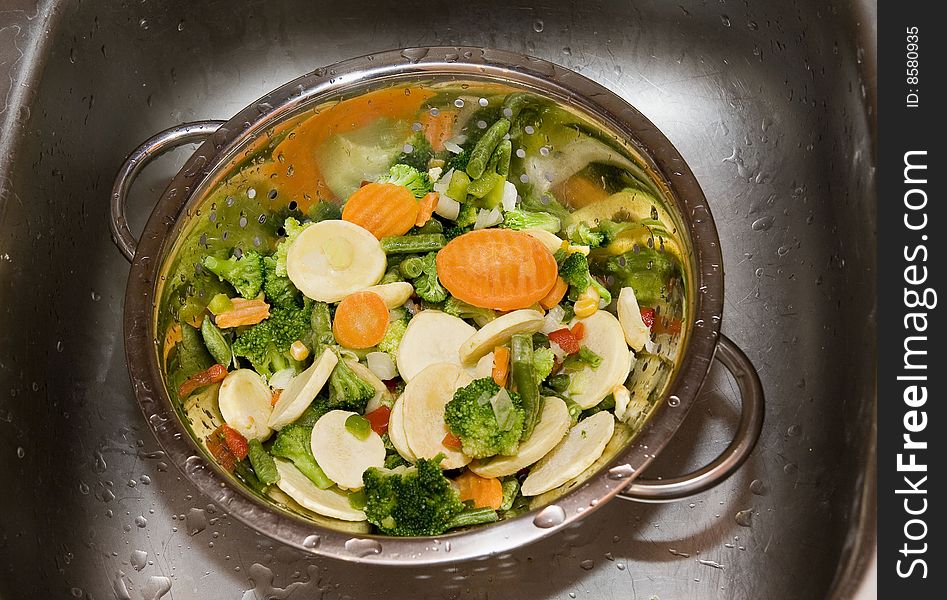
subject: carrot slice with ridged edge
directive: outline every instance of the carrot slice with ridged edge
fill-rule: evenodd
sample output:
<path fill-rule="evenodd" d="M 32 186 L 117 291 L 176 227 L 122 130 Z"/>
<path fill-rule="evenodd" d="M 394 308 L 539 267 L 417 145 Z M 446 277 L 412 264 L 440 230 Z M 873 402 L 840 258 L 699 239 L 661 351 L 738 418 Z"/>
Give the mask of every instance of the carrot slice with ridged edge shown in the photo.
<path fill-rule="evenodd" d="M 337 308 L 333 322 L 333 333 L 336 339 L 343 347 L 353 349 L 363 349 L 377 345 L 384 337 L 389 321 L 389 313 L 384 301 L 379 295 L 372 292 L 358 292 L 344 297 Z"/>
<path fill-rule="evenodd" d="M 342 219 L 358 225 L 369 231 L 377 238 L 403 235 L 415 225 L 419 210 L 419 204 L 413 193 L 405 187 L 390 183 L 370 183 L 361 187 L 350 196 L 343 209 Z"/>
<path fill-rule="evenodd" d="M 483 478 L 470 471 L 466 471 L 454 480 L 458 487 L 458 491 L 461 501 L 472 500 L 475 508 L 490 508 L 499 509 L 502 503 L 503 495 L 502 484 L 498 478 Z"/>
<path fill-rule="evenodd" d="M 557 264 L 553 256 L 542 243 L 530 235 L 521 231 L 502 229 L 484 229 L 467 233 L 454 239 L 438 252 L 436 260 L 438 277 L 443 285 L 454 297 L 479 307 L 507 311 L 530 307 L 546 296 L 556 283 L 558 276 Z"/>

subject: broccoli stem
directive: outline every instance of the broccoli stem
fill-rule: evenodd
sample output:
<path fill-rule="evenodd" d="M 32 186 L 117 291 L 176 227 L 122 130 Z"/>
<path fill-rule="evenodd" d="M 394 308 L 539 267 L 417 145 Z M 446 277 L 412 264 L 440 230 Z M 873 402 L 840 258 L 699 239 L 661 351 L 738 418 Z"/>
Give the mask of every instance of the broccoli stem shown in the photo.
<path fill-rule="evenodd" d="M 423 261 L 420 257 L 414 256 L 404 259 L 399 266 L 399 270 L 404 277 L 408 279 L 413 279 L 418 277 L 421 275 L 423 268 Z"/>
<path fill-rule="evenodd" d="M 461 202 L 466 198 L 467 190 L 471 180 L 464 171 L 459 170 L 455 170 L 452 175 L 445 194 L 450 198 L 455 200 Z"/>
<path fill-rule="evenodd" d="M 499 519 L 496 510 L 489 508 L 475 508 L 460 513 L 452 518 L 448 523 L 447 529 L 477 525 L 495 522 Z"/>
<path fill-rule="evenodd" d="M 510 128 L 511 122 L 505 118 L 500 118 L 487 130 L 474 147 L 467 165 L 466 172 L 472 179 L 476 180 L 482 176 L 489 161 L 490 157 Z"/>
<path fill-rule="evenodd" d="M 204 320 L 201 326 L 201 332 L 205 346 L 218 364 L 228 366 L 232 364 L 233 360 L 233 354 L 230 345 L 219 328 L 213 323 L 209 317 L 205 316 Z"/>
<path fill-rule="evenodd" d="M 420 235 L 410 235 L 385 237 L 381 239 L 381 244 L 383 251 L 387 254 L 409 254 L 436 251 L 442 248 L 446 245 L 447 241 L 444 235 L 440 234 L 424 234 Z"/>
<path fill-rule="evenodd" d="M 523 442 L 530 437 L 537 423 L 542 407 L 542 401 L 533 368 L 533 358 L 532 335 L 528 333 L 514 334 L 511 341 L 511 373 L 524 410 L 526 414 L 523 431 L 520 438 Z"/>

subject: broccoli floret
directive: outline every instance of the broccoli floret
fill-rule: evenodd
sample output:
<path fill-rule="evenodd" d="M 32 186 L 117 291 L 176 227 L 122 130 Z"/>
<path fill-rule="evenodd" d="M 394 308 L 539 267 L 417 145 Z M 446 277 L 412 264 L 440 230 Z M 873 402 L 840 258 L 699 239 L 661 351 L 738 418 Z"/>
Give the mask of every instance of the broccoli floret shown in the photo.
<path fill-rule="evenodd" d="M 445 173 L 451 169 L 458 171 L 465 171 L 470 158 L 470 147 L 466 148 L 463 148 L 461 152 L 457 154 L 453 154 L 447 159 L 444 168 Z"/>
<path fill-rule="evenodd" d="M 225 261 L 213 256 L 204 257 L 203 264 L 204 268 L 218 276 L 220 280 L 229 282 L 241 296 L 248 299 L 256 298 L 262 289 L 264 276 L 262 258 L 258 253 L 251 251 L 246 251 L 238 258 L 233 256 Z"/>
<path fill-rule="evenodd" d="M 559 232 L 561 228 L 561 223 L 560 218 L 553 214 L 545 212 L 537 212 L 524 210 L 520 208 L 515 208 L 505 213 L 503 225 L 507 228 L 517 230 L 536 228 L 545 230 L 555 234 Z"/>
<path fill-rule="evenodd" d="M 549 347 L 534 347 L 533 354 L 533 368 L 538 386 L 550 375 L 554 366 L 554 355 L 552 351 Z"/>
<path fill-rule="evenodd" d="M 420 276 L 412 281 L 417 295 L 422 299 L 428 302 L 437 303 L 443 302 L 447 297 L 447 293 L 438 280 L 437 276 L 436 259 L 436 252 L 431 252 L 422 257 L 422 272 Z"/>
<path fill-rule="evenodd" d="M 285 220 L 283 227 L 286 233 L 286 238 L 281 241 L 277 246 L 275 255 L 276 263 L 275 271 L 276 275 L 283 277 L 287 276 L 286 267 L 286 258 L 289 248 L 298 235 L 312 224 L 311 222 L 301 223 L 293 217 L 290 217 Z"/>
<path fill-rule="evenodd" d="M 357 376 L 353 370 L 340 358 L 329 377 L 329 403 L 333 408 L 363 413 L 367 403 L 375 394 L 374 387 Z"/>
<path fill-rule="evenodd" d="M 267 319 L 239 334 L 231 347 L 234 355 L 248 359 L 257 372 L 267 378 L 279 370 L 290 367 L 297 368 L 302 366 L 289 355 L 289 349 L 293 342 L 309 337 L 311 333 L 311 308 L 274 308 Z"/>
<path fill-rule="evenodd" d="M 372 467 L 366 470 L 363 475 L 366 504 L 364 510 L 368 520 L 384 534 L 396 536 L 430 536 L 442 534 L 449 528 L 454 518 L 465 510 L 465 505 L 460 501 L 459 496 L 438 465 L 444 456 L 440 455 L 431 460 L 419 459 L 415 467 L 399 467 L 393 470 Z"/>
<path fill-rule="evenodd" d="M 627 222 L 617 222 L 613 220 L 607 219 L 599 222 L 591 231 L 602 237 L 601 246 L 606 246 L 615 240 L 621 232 L 631 227 L 634 224 Z"/>
<path fill-rule="evenodd" d="M 588 246 L 591 248 L 599 247 L 605 243 L 606 235 L 596 229 L 592 229 L 585 222 L 571 225 L 566 229 L 566 233 L 570 240 L 574 244 Z"/>
<path fill-rule="evenodd" d="M 294 423 L 283 427 L 278 433 L 270 449 L 270 454 L 277 457 L 288 459 L 308 478 L 317 486 L 322 489 L 326 489 L 332 486 L 333 482 L 328 478 L 314 458 L 311 449 L 312 426 L 308 427 Z"/>
<path fill-rule="evenodd" d="M 383 176 L 377 180 L 380 183 L 391 183 L 404 186 L 410 190 L 417 198 L 423 198 L 432 188 L 432 183 L 428 174 L 406 164 L 395 164 L 390 169 L 388 174 Z"/>
<path fill-rule="evenodd" d="M 395 362 L 397 359 L 397 352 L 408 325 L 409 321 L 406 319 L 399 319 L 389 323 L 384 337 L 377 347 L 379 351 L 386 352 Z"/>
<path fill-rule="evenodd" d="M 462 204 L 457 218 L 455 221 L 457 227 L 467 228 L 473 226 L 477 218 L 479 209 L 473 203 L 469 203 L 465 204 Z"/>
<path fill-rule="evenodd" d="M 672 255 L 666 252 L 660 252 L 652 248 L 640 247 L 635 250 L 608 259 L 604 268 L 615 276 L 615 289 L 629 286 L 634 289 L 636 298 L 641 306 L 654 306 L 663 295 L 671 278 L 679 272 L 679 265 Z"/>
<path fill-rule="evenodd" d="M 521 208 L 532 211 L 549 213 L 556 216 L 562 220 L 566 220 L 571 215 L 570 211 L 559 202 L 552 194 L 547 192 L 537 196 L 535 193 L 528 193 L 522 200 Z"/>
<path fill-rule="evenodd" d="M 288 277 L 278 275 L 276 271 L 277 267 L 277 259 L 274 257 L 263 257 L 263 263 L 264 279 L 263 290 L 267 299 L 273 306 L 286 308 L 299 307 L 299 291 Z"/>
<path fill-rule="evenodd" d="M 398 157 L 395 162 L 413 167 L 419 171 L 427 171 L 429 162 L 434 156 L 434 152 L 430 143 L 423 133 L 418 132 L 407 142 L 411 147 L 411 152 L 402 152 Z"/>
<path fill-rule="evenodd" d="M 448 298 L 443 307 L 443 311 L 448 314 L 465 319 L 472 319 L 481 327 L 492 320 L 496 319 L 496 312 L 491 309 L 477 307 L 456 298 L 452 296 Z"/>
<path fill-rule="evenodd" d="M 574 290 L 578 293 L 584 292 L 591 284 L 591 277 L 589 273 L 589 267 L 587 258 L 578 251 L 567 256 L 561 264 L 559 268 L 559 274 L 570 286 Z"/>
<path fill-rule="evenodd" d="M 476 379 L 464 388 L 458 389 L 445 407 L 445 422 L 452 433 L 461 439 L 464 454 L 476 458 L 485 458 L 499 454 L 512 455 L 517 449 L 525 421 L 525 412 L 522 407 L 518 394 L 504 391 L 490 378 Z"/>
<path fill-rule="evenodd" d="M 305 427 L 311 429 L 320 418 L 334 408 L 325 397 L 317 397 L 303 412 L 298 419 L 289 425 Z"/>

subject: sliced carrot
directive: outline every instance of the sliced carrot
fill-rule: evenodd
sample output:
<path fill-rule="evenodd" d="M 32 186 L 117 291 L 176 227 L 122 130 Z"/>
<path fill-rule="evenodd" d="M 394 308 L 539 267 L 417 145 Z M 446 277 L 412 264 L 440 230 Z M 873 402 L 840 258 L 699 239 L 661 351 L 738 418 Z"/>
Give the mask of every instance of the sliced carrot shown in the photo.
<path fill-rule="evenodd" d="M 205 386 L 222 381 L 227 376 L 228 372 L 225 366 L 219 364 L 215 364 L 204 371 L 198 372 L 183 382 L 178 389 L 178 394 L 179 398 L 184 399 L 198 389 Z"/>
<path fill-rule="evenodd" d="M 558 276 L 557 264 L 549 250 L 537 239 L 521 231 L 502 229 L 484 229 L 470 232 L 453 239 L 436 256 L 438 278 L 452 295 L 475 306 L 506 311 L 530 307 L 546 296 L 556 283 Z"/>
<path fill-rule="evenodd" d="M 419 118 L 426 138 L 431 143 L 432 149 L 436 152 L 444 151 L 444 142 L 452 136 L 457 117 L 457 111 L 441 109 L 436 115 L 428 111 Z"/>
<path fill-rule="evenodd" d="M 559 201 L 576 210 L 607 198 L 609 194 L 600 182 L 591 180 L 583 174 L 576 174 L 556 185 L 550 190 Z"/>
<path fill-rule="evenodd" d="M 539 303 L 544 309 L 548 310 L 559 304 L 568 290 L 568 285 L 562 277 L 557 277 L 556 283 L 544 298 L 540 299 Z"/>
<path fill-rule="evenodd" d="M 572 334 L 576 340 L 576 341 L 580 342 L 584 339 L 585 333 L 585 324 L 580 321 L 575 324 L 571 329 Z"/>
<path fill-rule="evenodd" d="M 495 383 L 501 387 L 505 387 L 509 376 L 510 356 L 511 354 L 510 349 L 504 346 L 499 346 L 494 349 L 492 376 Z"/>
<path fill-rule="evenodd" d="M 229 328 L 247 325 L 252 325 L 260 322 L 269 317 L 269 305 L 261 299 L 256 299 L 250 300 L 239 298 L 232 298 L 233 308 L 216 316 L 215 321 L 216 325 L 221 328 Z"/>
<path fill-rule="evenodd" d="M 419 204 L 412 192 L 405 187 L 390 183 L 368 183 L 357 190 L 349 197 L 343 209 L 342 219 L 359 225 L 379 239 L 383 237 L 403 235 L 414 226 L 418 216 Z"/>
<path fill-rule="evenodd" d="M 333 332 L 337 341 L 344 347 L 352 349 L 365 349 L 376 345 L 383 340 L 389 322 L 389 311 L 384 301 L 378 294 L 371 292 L 357 292 L 343 298 L 336 311 L 333 323 Z"/>
<path fill-rule="evenodd" d="M 503 497 L 502 484 L 498 478 L 483 478 L 467 470 L 453 481 L 458 485 L 458 490 L 461 501 L 472 500 L 475 508 L 490 508 L 499 509 L 502 503 Z"/>
<path fill-rule="evenodd" d="M 462 443 L 459 437 L 450 432 L 448 432 L 442 440 L 442 444 L 447 447 L 453 449 L 458 450 L 462 448 Z"/>
<path fill-rule="evenodd" d="M 438 192 L 430 192 L 423 197 L 419 202 L 419 209 L 415 223 L 416 226 L 420 227 L 427 223 L 430 220 L 438 202 Z"/>

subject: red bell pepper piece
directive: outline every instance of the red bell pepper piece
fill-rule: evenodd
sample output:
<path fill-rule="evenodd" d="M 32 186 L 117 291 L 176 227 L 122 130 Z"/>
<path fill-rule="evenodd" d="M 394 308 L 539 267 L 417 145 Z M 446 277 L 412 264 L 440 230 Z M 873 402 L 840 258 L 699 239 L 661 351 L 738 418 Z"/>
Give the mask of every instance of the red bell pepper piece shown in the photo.
<path fill-rule="evenodd" d="M 184 399 L 199 388 L 222 381 L 227 375 L 227 370 L 225 366 L 219 364 L 215 364 L 206 370 L 195 374 L 181 384 L 178 391 L 179 398 Z"/>
<path fill-rule="evenodd" d="M 387 432 L 389 425 L 389 420 L 391 412 L 390 408 L 386 406 L 382 406 L 377 409 L 364 415 L 369 422 L 373 431 L 379 435 L 383 435 Z"/>
<path fill-rule="evenodd" d="M 579 341 L 571 330 L 567 328 L 565 328 L 551 332 L 548 336 L 551 342 L 556 343 L 562 350 L 571 355 L 579 352 L 580 348 Z"/>

